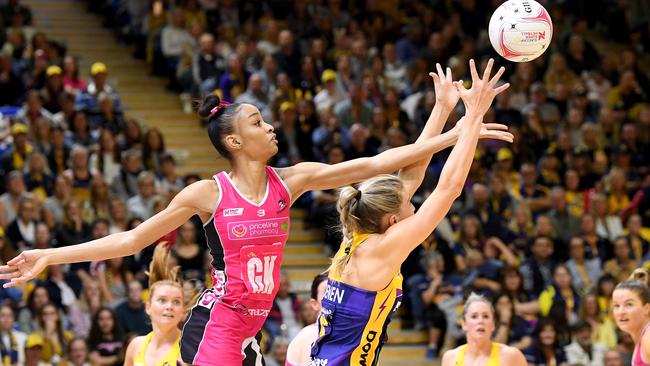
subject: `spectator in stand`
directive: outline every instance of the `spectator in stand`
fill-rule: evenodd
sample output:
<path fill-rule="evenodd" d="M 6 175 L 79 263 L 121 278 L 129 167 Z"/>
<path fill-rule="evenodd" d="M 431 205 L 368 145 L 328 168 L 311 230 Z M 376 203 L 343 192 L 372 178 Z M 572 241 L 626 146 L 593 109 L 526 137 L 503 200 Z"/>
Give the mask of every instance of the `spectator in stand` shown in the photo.
<path fill-rule="evenodd" d="M 118 94 L 108 83 L 108 69 L 105 63 L 100 62 L 96 62 L 91 65 L 91 75 L 93 80 L 89 83 L 85 90 L 80 92 L 76 95 L 75 110 L 84 111 L 88 116 L 89 120 L 94 121 L 101 113 L 100 105 L 98 100 L 100 93 L 104 92 L 112 97 L 114 104 L 114 110 L 122 112 L 123 110 L 122 104 Z"/>
<path fill-rule="evenodd" d="M 68 55 L 64 58 L 63 67 L 63 74 L 62 78 L 64 89 L 69 93 L 74 95 L 81 91 L 86 89 L 87 85 L 85 81 L 79 76 L 79 70 L 78 61 L 76 57 Z"/>
<path fill-rule="evenodd" d="M 264 326 L 272 337 L 276 337 L 283 335 L 292 340 L 298 333 L 303 326 L 300 322 L 301 316 L 302 300 L 294 293 L 290 291 L 291 282 L 287 272 L 283 271 L 281 275 L 278 292 Z"/>
<path fill-rule="evenodd" d="M 585 321 L 580 321 L 573 326 L 573 335 L 574 341 L 564 348 L 569 365 L 576 365 L 578 364 L 596 366 L 603 366 L 604 364 L 605 354 L 607 349 L 604 345 L 592 342 L 592 334 L 593 330 L 591 324 Z"/>
<path fill-rule="evenodd" d="M 90 354 L 89 355 L 90 362 L 94 365 L 109 366 L 117 366 L 123 364 L 123 338 L 120 325 L 117 321 L 115 313 L 111 308 L 104 307 L 97 310 L 94 314 L 88 340 Z"/>
<path fill-rule="evenodd" d="M 144 304 L 142 298 L 143 287 L 139 281 L 133 280 L 128 283 L 128 288 L 126 300 L 115 308 L 118 323 L 122 325 L 124 334 L 135 333 L 139 335 L 145 335 L 151 331 L 151 326 L 144 308 Z"/>
<path fill-rule="evenodd" d="M 0 356 L 4 362 L 10 365 L 23 365 L 25 361 L 25 347 L 27 338 L 26 334 L 14 328 L 15 318 L 16 318 L 15 313 L 12 307 L 7 304 L 0 306 Z"/>

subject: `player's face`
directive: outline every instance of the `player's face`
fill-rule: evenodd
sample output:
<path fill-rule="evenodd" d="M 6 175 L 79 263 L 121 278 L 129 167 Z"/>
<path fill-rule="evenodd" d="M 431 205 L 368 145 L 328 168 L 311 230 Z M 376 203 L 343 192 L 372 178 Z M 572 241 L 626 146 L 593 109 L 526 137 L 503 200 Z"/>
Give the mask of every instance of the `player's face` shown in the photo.
<path fill-rule="evenodd" d="M 613 314 L 617 325 L 621 330 L 629 333 L 634 331 L 638 328 L 646 323 L 650 312 L 650 304 L 642 304 L 641 300 L 635 292 L 627 289 L 618 289 L 613 292 L 612 299 Z"/>
<path fill-rule="evenodd" d="M 464 318 L 463 329 L 466 333 L 468 338 L 491 338 L 495 328 L 493 315 L 490 307 L 486 302 L 478 301 L 480 302 L 475 302 L 470 305 Z"/>
<path fill-rule="evenodd" d="M 233 141 L 235 148 L 237 148 L 253 160 L 263 159 L 267 160 L 277 153 L 278 150 L 276 137 L 273 126 L 265 122 L 262 118 L 260 111 L 255 106 L 248 104 L 243 104 L 240 109 L 235 128 L 235 135 Z"/>
<path fill-rule="evenodd" d="M 169 328 L 175 326 L 181 322 L 184 313 L 183 292 L 181 288 L 177 286 L 167 285 L 163 285 L 155 288 L 153 296 L 146 305 L 146 313 L 150 316 L 152 323 L 160 327 Z"/>

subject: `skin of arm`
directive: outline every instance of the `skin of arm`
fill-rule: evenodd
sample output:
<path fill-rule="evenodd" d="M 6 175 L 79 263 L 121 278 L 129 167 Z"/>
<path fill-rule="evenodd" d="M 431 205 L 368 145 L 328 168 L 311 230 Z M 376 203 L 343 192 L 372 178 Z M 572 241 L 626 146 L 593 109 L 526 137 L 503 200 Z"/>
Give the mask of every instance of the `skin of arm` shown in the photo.
<path fill-rule="evenodd" d="M 140 336 L 135 338 L 129 343 L 129 344 L 126 351 L 125 357 L 124 366 L 134 366 L 134 362 L 135 356 L 139 347 L 140 347 L 145 338 L 144 336 Z"/>
<path fill-rule="evenodd" d="M 0 266 L 0 279 L 12 279 L 3 287 L 9 287 L 26 281 L 34 277 L 50 264 L 57 264 L 96 261 L 117 257 L 124 257 L 140 251 L 170 231 L 180 226 L 196 214 L 207 218 L 212 213 L 219 191 L 215 182 L 210 180 L 202 180 L 187 187 L 180 192 L 165 209 L 132 230 L 114 234 L 82 244 L 58 248 L 26 251 L 11 260 L 4 266 Z M 215 199 L 206 199 L 211 196 Z"/>

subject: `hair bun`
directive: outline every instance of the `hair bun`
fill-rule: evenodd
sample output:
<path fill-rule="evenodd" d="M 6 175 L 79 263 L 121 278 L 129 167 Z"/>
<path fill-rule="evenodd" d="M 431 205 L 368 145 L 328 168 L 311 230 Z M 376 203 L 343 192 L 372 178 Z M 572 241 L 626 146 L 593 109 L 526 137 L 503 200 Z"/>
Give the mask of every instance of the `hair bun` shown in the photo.
<path fill-rule="evenodd" d="M 649 276 L 647 270 L 643 268 L 638 268 L 631 274 L 628 280 L 641 282 L 645 285 L 647 285 Z"/>
<path fill-rule="evenodd" d="M 203 118 L 210 118 L 212 110 L 220 104 L 221 100 L 219 96 L 213 93 L 209 93 L 203 100 L 199 105 L 198 110 L 198 114 Z"/>

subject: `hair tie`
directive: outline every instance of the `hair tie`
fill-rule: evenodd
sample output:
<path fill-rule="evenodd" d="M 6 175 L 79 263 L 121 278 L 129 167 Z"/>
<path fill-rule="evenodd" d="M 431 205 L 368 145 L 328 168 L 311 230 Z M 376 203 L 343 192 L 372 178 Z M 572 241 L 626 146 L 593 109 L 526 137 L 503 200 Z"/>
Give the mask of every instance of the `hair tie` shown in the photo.
<path fill-rule="evenodd" d="M 349 255 L 351 250 L 351 246 L 352 245 L 348 246 L 344 249 L 345 254 L 348 255 Z"/>
<path fill-rule="evenodd" d="M 360 201 L 362 195 L 362 191 L 361 190 L 357 190 L 357 192 L 355 196 L 356 200 L 359 201 Z"/>
<path fill-rule="evenodd" d="M 212 117 L 220 110 L 228 105 L 230 105 L 230 103 L 226 101 L 222 101 L 210 111 L 210 117 Z"/>

